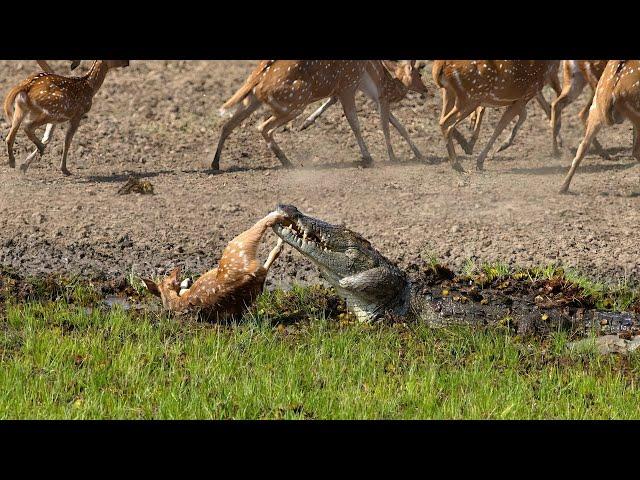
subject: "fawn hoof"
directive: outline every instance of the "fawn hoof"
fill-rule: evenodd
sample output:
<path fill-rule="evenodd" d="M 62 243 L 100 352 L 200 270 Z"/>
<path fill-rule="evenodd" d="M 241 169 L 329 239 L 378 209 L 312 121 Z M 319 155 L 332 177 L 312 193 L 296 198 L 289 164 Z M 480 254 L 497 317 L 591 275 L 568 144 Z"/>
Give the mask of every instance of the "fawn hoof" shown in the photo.
<path fill-rule="evenodd" d="M 15 160 L 9 160 L 8 165 L 11 168 L 15 168 L 16 164 L 15 165 Z"/>
<path fill-rule="evenodd" d="M 70 171 L 66 168 L 62 168 L 61 171 L 62 174 L 66 176 L 70 176 L 72 175 Z"/>
<path fill-rule="evenodd" d="M 552 150 L 552 157 L 557 159 L 562 157 L 562 151 L 558 148 L 556 148 Z"/>
<path fill-rule="evenodd" d="M 25 164 L 21 164 L 19 168 L 19 170 L 22 172 L 20 173 L 26 174 L 28 167 L 29 166 Z"/>

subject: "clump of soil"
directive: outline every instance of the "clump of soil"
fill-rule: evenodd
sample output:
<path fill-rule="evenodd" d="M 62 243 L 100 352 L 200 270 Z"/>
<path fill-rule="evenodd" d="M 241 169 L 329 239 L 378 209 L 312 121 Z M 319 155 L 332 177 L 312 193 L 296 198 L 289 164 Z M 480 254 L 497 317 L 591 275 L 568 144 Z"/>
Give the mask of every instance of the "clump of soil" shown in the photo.
<path fill-rule="evenodd" d="M 144 194 L 154 194 L 154 188 L 151 182 L 146 180 L 142 181 L 134 177 L 130 177 L 126 183 L 116 192 L 120 195 L 135 193 Z"/>

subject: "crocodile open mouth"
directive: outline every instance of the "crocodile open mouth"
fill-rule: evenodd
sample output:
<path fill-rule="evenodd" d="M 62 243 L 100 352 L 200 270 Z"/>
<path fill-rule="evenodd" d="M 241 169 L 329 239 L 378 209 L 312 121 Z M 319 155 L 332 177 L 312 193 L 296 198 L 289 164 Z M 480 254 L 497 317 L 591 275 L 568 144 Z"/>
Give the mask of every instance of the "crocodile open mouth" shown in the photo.
<path fill-rule="evenodd" d="M 289 218 L 285 218 L 282 222 L 274 227 L 276 233 L 289 243 L 300 248 L 305 248 L 312 247 L 324 251 L 329 251 L 327 240 L 325 236 L 321 234 L 319 235 L 314 232 L 312 228 L 303 225 L 300 220 L 293 220 Z"/>

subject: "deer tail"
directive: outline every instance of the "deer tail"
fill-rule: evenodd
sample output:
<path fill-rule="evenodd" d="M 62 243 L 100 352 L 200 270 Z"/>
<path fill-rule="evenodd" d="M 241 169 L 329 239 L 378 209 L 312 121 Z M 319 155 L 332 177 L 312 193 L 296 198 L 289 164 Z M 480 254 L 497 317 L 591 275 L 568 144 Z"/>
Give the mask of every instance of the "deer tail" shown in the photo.
<path fill-rule="evenodd" d="M 263 60 L 254 71 L 253 71 L 245 82 L 235 94 L 224 103 L 220 110 L 221 114 L 224 114 L 226 110 L 236 105 L 247 97 L 259 82 L 262 74 L 267 69 L 276 61 L 274 60 Z"/>
<path fill-rule="evenodd" d="M 14 107 L 16 99 L 20 94 L 25 94 L 27 89 L 27 85 L 23 82 L 12 88 L 5 98 L 4 103 L 4 111 L 5 117 L 10 124 L 12 121 L 14 111 Z"/>

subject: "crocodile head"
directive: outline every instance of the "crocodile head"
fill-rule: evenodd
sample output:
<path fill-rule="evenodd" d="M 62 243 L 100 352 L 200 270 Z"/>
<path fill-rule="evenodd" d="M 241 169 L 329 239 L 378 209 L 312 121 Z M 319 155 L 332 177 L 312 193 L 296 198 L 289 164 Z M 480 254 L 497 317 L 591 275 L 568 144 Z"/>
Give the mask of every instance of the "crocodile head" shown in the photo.
<path fill-rule="evenodd" d="M 301 213 L 296 207 L 289 205 L 279 205 L 276 210 L 283 215 L 283 219 L 273 227 L 276 234 L 310 260 L 318 267 L 323 277 L 336 288 L 337 292 L 346 299 L 348 308 L 361 320 L 370 320 L 378 318 L 388 311 L 398 315 L 405 315 L 409 306 L 410 284 L 404 272 L 382 255 L 362 236 L 341 225 L 333 225 Z"/>

